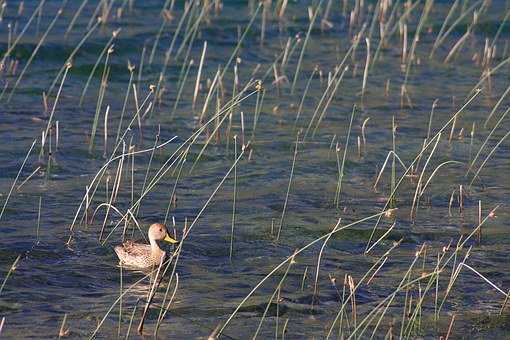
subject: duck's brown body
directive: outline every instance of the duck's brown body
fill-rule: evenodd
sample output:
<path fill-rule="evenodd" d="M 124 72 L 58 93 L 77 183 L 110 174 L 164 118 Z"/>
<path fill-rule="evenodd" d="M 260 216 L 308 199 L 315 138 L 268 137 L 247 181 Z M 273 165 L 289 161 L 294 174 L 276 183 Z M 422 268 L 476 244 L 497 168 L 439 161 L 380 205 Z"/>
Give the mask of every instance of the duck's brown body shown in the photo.
<path fill-rule="evenodd" d="M 168 236 L 165 226 L 156 222 L 149 229 L 149 238 L 150 244 L 143 244 L 130 241 L 125 242 L 121 245 L 114 248 L 115 251 L 122 265 L 139 268 L 142 269 L 157 266 L 164 260 L 166 253 L 162 250 L 161 250 L 156 241 L 159 240 L 163 240 L 172 243 L 177 243 L 176 240 Z"/>
<path fill-rule="evenodd" d="M 152 252 L 151 245 L 147 244 L 142 244 L 131 241 L 127 241 L 120 246 L 116 246 L 114 249 L 121 263 L 124 265 L 141 268 L 146 268 L 154 266 L 158 266 L 161 260 L 165 258 L 166 253 L 159 248 Z"/>

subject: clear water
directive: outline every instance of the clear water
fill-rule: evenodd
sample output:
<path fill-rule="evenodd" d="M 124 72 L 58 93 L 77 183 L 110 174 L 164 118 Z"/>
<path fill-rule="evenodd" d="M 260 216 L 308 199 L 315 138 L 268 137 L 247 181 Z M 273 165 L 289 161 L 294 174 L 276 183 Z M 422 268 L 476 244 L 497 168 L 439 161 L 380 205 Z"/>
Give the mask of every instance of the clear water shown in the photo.
<path fill-rule="evenodd" d="M 442 62 L 452 47 L 467 30 L 472 14 L 451 32 L 431 60 L 428 55 L 451 4 L 446 1 L 436 2 L 420 37 L 415 56 L 421 61 L 411 69 L 408 88 L 413 107 L 401 104 L 400 88 L 405 76 L 401 66 L 401 45 L 397 31 L 368 74 L 366 94 L 360 97 L 366 54 L 364 40 L 348 63 L 350 67 L 315 136 L 299 146 L 280 239 L 277 243 L 271 233 L 271 224 L 278 228 L 287 192 L 297 130 L 306 128 L 327 85 L 327 76 L 343 59 L 353 37 L 339 3 L 333 0 L 329 19 L 334 26 L 322 32 L 317 25 L 311 32 L 294 95 L 290 90 L 302 44 L 291 56 L 283 74 L 290 80 L 275 88 L 272 73 L 264 82 L 266 94 L 254 134 L 255 95 L 242 102 L 233 115 L 232 134 L 242 135 L 240 114 L 243 110 L 245 140 L 253 142 L 251 158 L 244 157 L 238 165 L 234 256 L 230 262 L 229 255 L 234 177 L 229 176 L 185 240 L 177 268 L 179 284 L 175 300 L 158 334 L 163 338 L 206 337 L 223 322 L 250 291 L 271 270 L 298 249 L 331 230 L 339 217 L 344 225 L 382 211 L 390 190 L 390 167 L 386 170 L 376 191 L 372 186 L 392 145 L 392 118 L 397 123 L 396 152 L 407 165 L 415 158 L 426 136 L 432 102 L 438 98 L 431 129 L 434 135 L 463 104 L 483 71 L 472 60 L 474 53 L 482 54 L 486 37 L 491 42 L 507 12 L 504 2 L 493 1 L 457 57 L 449 65 Z M 62 14 L 40 48 L 9 102 L 12 86 L 62 2 L 48 1 L 13 51 L 11 59 L 20 60 L 15 77 L 2 73 L 2 87 L 7 86 L 0 105 L 0 188 L 2 205 L 33 139 L 39 139 L 20 175 L 17 185 L 40 166 L 32 178 L 12 194 L 0 223 L 0 267 L 3 278 L 18 255 L 22 257 L 0 296 L 0 316 L 5 318 L 3 337 L 56 338 L 65 313 L 70 337 L 89 337 L 120 293 L 120 275 L 113 247 L 123 239 L 119 229 L 102 245 L 98 240 L 105 210 L 90 224 L 76 224 L 71 247 L 66 247 L 70 226 L 88 184 L 103 164 L 104 111 L 109 104 L 108 149 L 111 153 L 129 78 L 127 60 L 135 65 L 135 82 L 140 102 L 147 95 L 150 84 L 157 84 L 167 50 L 184 9 L 178 1 L 171 22 L 164 28 L 151 65 L 147 62 L 161 22 L 162 1 L 134 1 L 131 11 L 125 6 L 121 19 L 113 16 L 124 2 L 114 0 L 108 23 L 100 25 L 77 53 L 64 84 L 53 121 L 59 120 L 59 148 L 53 151 L 49 168 L 47 151 L 39 158 L 41 133 L 49 118 L 43 107 L 42 92 L 46 91 L 69 55 L 85 33 L 98 1 L 88 1 L 67 38 L 63 35 L 81 2 L 68 1 Z M 485 224 L 481 246 L 474 242 L 468 263 L 506 292 L 510 284 L 508 223 L 510 142 L 503 142 L 480 173 L 480 178 L 469 188 L 472 174 L 465 176 L 467 165 L 490 132 L 481 125 L 508 85 L 507 65 L 482 85 L 483 91 L 457 119 L 452 142 L 448 126 L 427 168 L 425 178 L 440 164 L 451 159 L 463 163 L 442 166 L 425 192 L 414 224 L 409 218 L 416 183 L 406 178 L 398 192 L 396 227 L 370 255 L 363 255 L 374 221 L 363 223 L 333 235 L 324 251 L 319 278 L 319 298 L 312 307 L 315 268 L 322 242 L 317 243 L 298 256 L 283 286 L 279 306 L 269 309 L 259 337 L 280 336 L 287 318 L 287 338 L 324 337 L 339 308 L 339 297 L 328 276 L 337 278 L 338 290 L 345 275 L 352 275 L 356 283 L 395 240 L 403 240 L 370 285 L 362 285 L 356 295 L 359 320 L 396 288 L 423 242 L 428 245 L 427 269 L 433 268 L 437 252 L 447 244 L 469 234 L 478 223 L 478 203 L 481 199 L 484 217 L 496 204 L 501 204 L 496 217 Z M 252 8 L 243 2 L 225 1 L 219 14 L 210 13 L 189 52 L 194 62 L 174 118 L 170 117 L 177 95 L 183 56 L 171 62 L 164 80 L 166 90 L 159 104 L 142 120 L 142 135 L 136 125 L 125 137 L 140 150 L 152 147 L 159 130 L 161 142 L 178 135 L 172 143 L 156 152 L 150 166 L 149 179 L 195 130 L 207 92 L 207 81 L 229 60 L 240 34 L 250 22 Z M 507 316 L 496 316 L 505 297 L 467 269 L 462 271 L 437 323 L 433 322 L 433 294 L 425 303 L 421 330 L 417 334 L 430 338 L 446 334 L 452 314 L 456 314 L 451 337 L 501 337 L 508 332 Z M 210 144 L 192 172 L 190 168 L 205 142 L 204 136 L 192 147 L 177 187 L 177 206 L 171 210 L 180 237 L 185 219 L 192 221 L 228 171 L 234 159 L 232 140 L 226 148 L 226 125 L 221 128 L 221 139 Z M 290 2 L 283 22 L 270 13 L 263 44 L 260 39 L 261 23 L 259 14 L 240 49 L 239 79 L 245 85 L 257 64 L 261 65 L 254 78 L 260 78 L 284 49 L 288 38 L 307 34 L 309 2 Z M 252 336 L 275 288 L 284 273 L 285 266 L 254 293 L 223 333 L 235 339 Z M 79 106 L 81 92 L 101 51 L 116 28 L 122 28 L 109 59 L 110 75 L 101 110 L 94 151 L 89 154 L 89 142 L 105 58 L 92 78 L 83 105 Z M 150 223 L 163 221 L 177 173 L 171 172 L 162 178 L 142 203 L 137 217 L 145 231 Z M 135 200 L 140 194 L 151 155 L 145 152 L 126 163 L 116 206 L 124 212 L 132 203 L 132 177 Z M 5 53 L 9 39 L 8 23 L 19 33 L 39 2 L 26 0 L 20 16 L 17 3 L 8 1 L 1 24 L 1 50 Z M 334 204 L 338 177 L 336 154 L 330 147 L 333 136 L 340 144 L 342 157 L 353 104 L 358 106 L 351 131 L 339 205 Z M 150 287 L 148 279 L 124 296 L 121 337 L 128 331 L 130 315 L 138 298 L 141 306 Z M 394 318 L 398 335 L 403 299 L 391 307 L 376 336 L 383 338 Z M 97 336 L 107 338 L 118 335 L 118 305 L 98 330 Z M 197 107 L 192 109 L 193 92 L 204 40 L 208 44 Z M 323 74 L 312 81 L 301 116 L 295 127 L 297 109 L 309 76 L 317 64 Z M 493 67 L 507 57 L 508 29 L 506 24 L 498 40 Z M 480 156 L 482 160 L 510 128 L 507 118 L 499 127 Z M 449 215 L 450 196 L 461 184 L 465 189 L 462 214 L 455 199 Z M 409 47 L 422 9 L 421 4 L 410 17 L 408 32 Z M 233 68 L 224 73 L 225 101 L 232 96 Z M 105 175 L 91 205 L 92 210 L 105 200 Z M 357 140 L 366 117 L 366 147 L 358 157 Z M 143 273 L 123 271 L 124 288 L 143 277 Z M 152 334 L 159 311 L 152 309 L 145 324 L 146 333 Z M 131 91 L 123 127 L 137 109 Z M 505 98 L 488 126 L 493 126 L 509 104 Z M 110 190 L 118 167 L 116 162 L 108 169 Z M 135 336 L 141 313 L 140 307 L 135 314 L 131 335 Z M 39 239 L 37 243 L 38 198 L 42 197 Z M 146 49 L 140 82 L 137 77 L 144 45 Z M 449 279 L 451 264 L 440 282 L 443 291 Z M 377 25 L 372 41 L 372 57 L 379 38 Z M 108 232 L 115 225 L 117 216 L 110 214 Z M 300 287 L 305 268 L 308 273 L 303 292 Z M 51 109 L 60 80 L 49 99 Z M 207 114 L 212 116 L 216 103 L 215 97 Z M 474 123 L 476 127 L 472 143 L 469 134 Z M 392 222 L 383 219 L 382 228 L 387 229 Z M 176 50 L 181 46 L 182 36 L 176 40 Z M 404 174 L 397 164 L 396 176 Z"/>

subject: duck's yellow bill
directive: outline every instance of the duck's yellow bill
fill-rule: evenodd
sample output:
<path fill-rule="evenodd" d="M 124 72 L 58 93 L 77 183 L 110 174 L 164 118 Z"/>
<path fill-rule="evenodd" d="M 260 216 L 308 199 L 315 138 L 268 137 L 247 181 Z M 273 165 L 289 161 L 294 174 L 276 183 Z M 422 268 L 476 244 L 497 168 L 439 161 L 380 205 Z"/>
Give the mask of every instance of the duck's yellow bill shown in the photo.
<path fill-rule="evenodd" d="M 167 234 L 165 238 L 164 237 L 164 241 L 168 242 L 172 244 L 174 244 L 178 243 L 178 241 L 171 237 Z"/>

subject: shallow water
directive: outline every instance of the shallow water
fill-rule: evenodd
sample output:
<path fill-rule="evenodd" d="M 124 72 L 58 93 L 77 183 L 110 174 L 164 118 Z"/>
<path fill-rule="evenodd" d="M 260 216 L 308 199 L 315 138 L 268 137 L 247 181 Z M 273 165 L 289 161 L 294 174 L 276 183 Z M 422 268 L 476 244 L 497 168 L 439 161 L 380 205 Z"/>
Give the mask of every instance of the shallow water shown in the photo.
<path fill-rule="evenodd" d="M 348 64 L 349 68 L 316 133 L 299 145 L 279 242 L 274 241 L 284 208 L 298 130 L 301 140 L 327 85 L 328 75 L 342 60 L 361 24 L 352 29 L 338 2 L 333 1 L 329 19 L 334 27 L 322 31 L 317 23 L 308 42 L 294 95 L 290 91 L 302 44 L 290 57 L 286 67 L 277 69 L 290 80 L 275 87 L 271 63 L 283 52 L 288 38 L 300 33 L 303 40 L 308 27 L 307 2 L 290 2 L 283 22 L 271 10 L 263 44 L 260 38 L 261 26 L 260 13 L 239 50 L 239 85 L 247 84 L 257 63 L 261 67 L 253 78 L 260 79 L 270 70 L 263 83 L 266 92 L 255 131 L 256 93 L 234 109 L 231 135 L 251 144 L 251 155 L 238 162 L 234 254 L 229 260 L 234 178 L 230 174 L 185 239 L 177 266 L 179 285 L 174 301 L 158 333 L 162 338 L 206 337 L 229 317 L 241 301 L 264 276 L 299 248 L 331 231 L 339 217 L 343 226 L 382 211 L 390 192 L 391 158 L 376 191 L 372 186 L 392 146 L 392 118 L 396 123 L 396 153 L 408 167 L 426 139 L 432 102 L 438 100 L 430 129 L 434 136 L 466 101 L 483 71 L 471 58 L 482 51 L 487 37 L 491 43 L 507 11 L 503 2 L 493 1 L 457 57 L 449 65 L 442 62 L 471 22 L 471 13 L 445 40 L 432 59 L 428 55 L 451 5 L 447 1 L 436 2 L 420 37 L 408 83 L 411 105 L 401 105 L 400 89 L 405 77 L 401 64 L 401 43 L 397 32 L 368 73 L 366 94 L 360 97 L 366 54 L 364 38 Z M 148 59 L 161 24 L 162 1 L 134 1 L 131 10 L 127 3 L 120 18 L 114 15 L 126 2 L 114 2 L 107 24 L 100 25 L 74 57 L 52 119 L 59 122 L 59 144 L 56 150 L 54 130 L 51 138 L 52 156 L 48 166 L 48 144 L 40 157 L 41 134 L 50 119 L 41 99 L 71 52 L 84 35 L 98 1 L 87 3 L 68 37 L 63 36 L 81 2 L 69 1 L 9 101 L 12 86 L 61 4 L 58 0 L 47 2 L 9 57 L 20 61 L 15 77 L 3 74 L 0 119 L 0 200 L 3 204 L 33 139 L 37 140 L 1 218 L 0 267 L 3 278 L 18 255 L 22 257 L 0 295 L 0 317 L 5 317 L 2 335 L 8 337 L 44 338 L 57 336 L 65 313 L 71 337 L 89 337 L 119 296 L 121 279 L 113 246 L 123 241 L 121 228 L 114 230 L 104 245 L 98 241 L 105 212 L 103 208 L 90 224 L 80 223 L 83 209 L 71 234 L 70 227 L 87 187 L 104 163 L 104 113 L 109 105 L 107 155 L 111 155 L 129 80 L 128 59 L 135 67 L 134 75 L 139 104 L 149 94 L 149 85 L 158 83 L 166 52 L 184 10 L 181 3 L 176 4 L 172 21 L 164 27 L 151 66 Z M 509 216 L 510 190 L 508 184 L 510 147 L 507 139 L 490 158 L 471 187 L 472 172 L 465 176 L 468 165 L 509 103 L 505 98 L 486 129 L 482 125 L 508 84 L 508 66 L 503 66 L 457 119 L 453 136 L 449 142 L 450 126 L 446 128 L 426 168 L 424 179 L 430 178 L 434 168 L 446 161 L 458 161 L 440 168 L 423 195 L 414 223 L 409 217 L 417 180 L 405 179 L 397 193 L 395 227 L 369 255 L 363 255 L 376 219 L 337 232 L 327 243 L 320 265 L 318 298 L 313 298 L 315 269 L 322 242 L 317 242 L 298 256 L 282 287 L 280 303 L 269 308 L 259 337 L 280 336 L 287 319 L 287 338 L 325 337 L 338 311 L 344 275 L 351 275 L 356 283 L 395 241 L 402 240 L 370 285 L 361 285 L 355 294 L 359 321 L 376 305 L 395 290 L 422 244 L 427 243 L 427 259 L 414 275 L 434 269 L 436 256 L 444 246 L 470 234 L 478 222 L 478 204 L 481 200 L 483 217 L 498 204 L 497 217 L 484 224 L 481 245 L 471 239 L 465 246 L 473 246 L 467 263 L 504 291 L 510 286 L 510 271 L 506 259 L 510 255 Z M 178 137 L 155 152 L 152 161 L 150 152 L 126 158 L 115 206 L 124 213 L 141 194 L 148 167 L 149 181 L 196 128 L 215 71 L 227 63 L 255 8 L 236 1 L 225 1 L 219 15 L 211 11 L 188 52 L 194 61 L 174 117 L 172 111 L 179 89 L 178 84 L 187 44 L 178 59 L 172 59 L 164 77 L 165 93 L 143 120 L 126 133 L 124 141 L 139 150 L 151 148 L 159 133 L 159 143 Z M 434 294 L 425 300 L 420 335 L 431 338 L 446 334 L 452 315 L 456 315 L 451 337 L 500 337 L 508 332 L 507 316 L 496 317 L 505 296 L 467 269 L 463 269 L 442 309 L 439 322 L 434 322 Z M 170 210 L 180 239 L 185 221 L 192 222 L 234 163 L 232 139 L 226 147 L 228 118 L 195 167 L 190 170 L 206 139 L 203 134 L 191 149 L 176 188 L 177 205 Z M 252 336 L 287 265 L 282 266 L 246 303 L 222 334 L 235 339 Z M 175 165 L 142 200 L 137 216 L 144 232 L 151 223 L 163 220 L 177 175 Z M 80 95 L 99 55 L 116 28 L 121 28 L 109 59 L 110 72 L 100 115 L 94 150 L 89 153 L 89 143 L 105 61 L 103 57 L 80 107 Z M 20 32 L 39 3 L 26 0 L 20 16 L 17 4 L 9 2 L 3 15 L 0 45 L 4 55 L 10 40 L 7 24 Z M 134 337 L 150 284 L 148 279 L 124 295 L 120 335 L 125 336 L 136 300 L 140 299 L 130 334 Z M 357 106 L 349 142 L 339 204 L 334 203 L 339 173 L 333 140 L 338 141 L 342 160 L 353 105 Z M 105 187 L 111 192 L 119 162 L 111 163 L 90 205 L 88 216 L 106 199 Z M 391 322 L 397 323 L 394 334 L 399 332 L 404 294 L 399 294 L 375 336 L 384 338 Z M 111 338 L 119 333 L 118 305 L 99 328 L 97 337 Z M 508 118 L 497 128 L 476 164 L 475 170 L 510 128 Z M 208 43 L 196 109 L 191 104 L 204 40 Z M 503 26 L 492 68 L 507 58 L 508 28 Z M 307 82 L 316 64 L 322 73 L 313 79 L 297 124 L 295 116 Z M 223 78 L 224 94 L 220 107 L 232 97 L 233 67 Z M 409 19 L 408 43 L 410 47 L 422 9 L 420 4 Z M 123 271 L 123 289 L 143 277 L 144 273 Z M 144 326 L 148 335 L 153 333 L 159 311 L 152 309 Z M 131 90 L 122 132 L 137 109 Z M 356 144 L 366 118 L 366 145 L 359 156 Z M 443 293 L 451 274 L 452 262 L 440 278 Z M 119 217 L 110 212 L 106 231 L 111 232 Z M 380 237 L 393 221 L 384 218 L 376 235 Z M 377 25 L 370 44 L 373 57 L 379 38 Z M 458 185 L 464 185 L 463 210 L 458 207 Z M 211 118 L 217 105 L 216 93 L 206 112 Z M 59 78 L 48 102 L 51 111 L 60 82 Z M 128 235 L 142 238 L 133 223 L 129 225 Z M 39 167 L 34 176 L 18 190 L 17 186 Z M 396 179 L 405 173 L 397 162 Z M 174 53 L 181 47 L 182 35 L 176 41 Z M 36 227 L 41 197 L 40 228 Z M 420 172 L 430 151 L 420 160 Z M 476 127 L 472 141 L 469 134 L 474 123 Z M 304 268 L 308 274 L 301 291 Z M 144 46 L 143 69 L 138 77 Z M 456 189 L 450 210 L 450 196 Z M 329 278 L 336 277 L 336 289 Z M 166 290 L 166 279 L 159 290 Z"/>

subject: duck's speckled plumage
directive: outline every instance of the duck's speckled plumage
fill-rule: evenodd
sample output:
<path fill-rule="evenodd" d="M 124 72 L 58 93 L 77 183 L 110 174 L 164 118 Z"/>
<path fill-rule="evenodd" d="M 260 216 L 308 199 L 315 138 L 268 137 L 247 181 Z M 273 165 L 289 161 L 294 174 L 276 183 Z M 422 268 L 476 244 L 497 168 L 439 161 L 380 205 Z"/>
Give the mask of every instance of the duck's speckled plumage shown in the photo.
<path fill-rule="evenodd" d="M 131 241 L 127 241 L 120 246 L 116 246 L 114 249 L 121 263 L 125 265 L 142 268 L 146 268 L 159 265 L 161 259 L 165 257 L 166 253 L 162 251 L 156 254 L 152 254 L 151 249 L 151 245 L 147 244 L 142 244 Z"/>
<path fill-rule="evenodd" d="M 125 242 L 121 245 L 114 248 L 115 251 L 122 265 L 139 268 L 148 268 L 154 266 L 158 266 L 167 254 L 162 250 L 161 250 L 156 241 L 163 240 L 172 243 L 178 243 L 173 238 L 169 237 L 165 226 L 155 222 L 149 229 L 149 238 L 150 244 L 143 244 L 130 241 Z"/>

